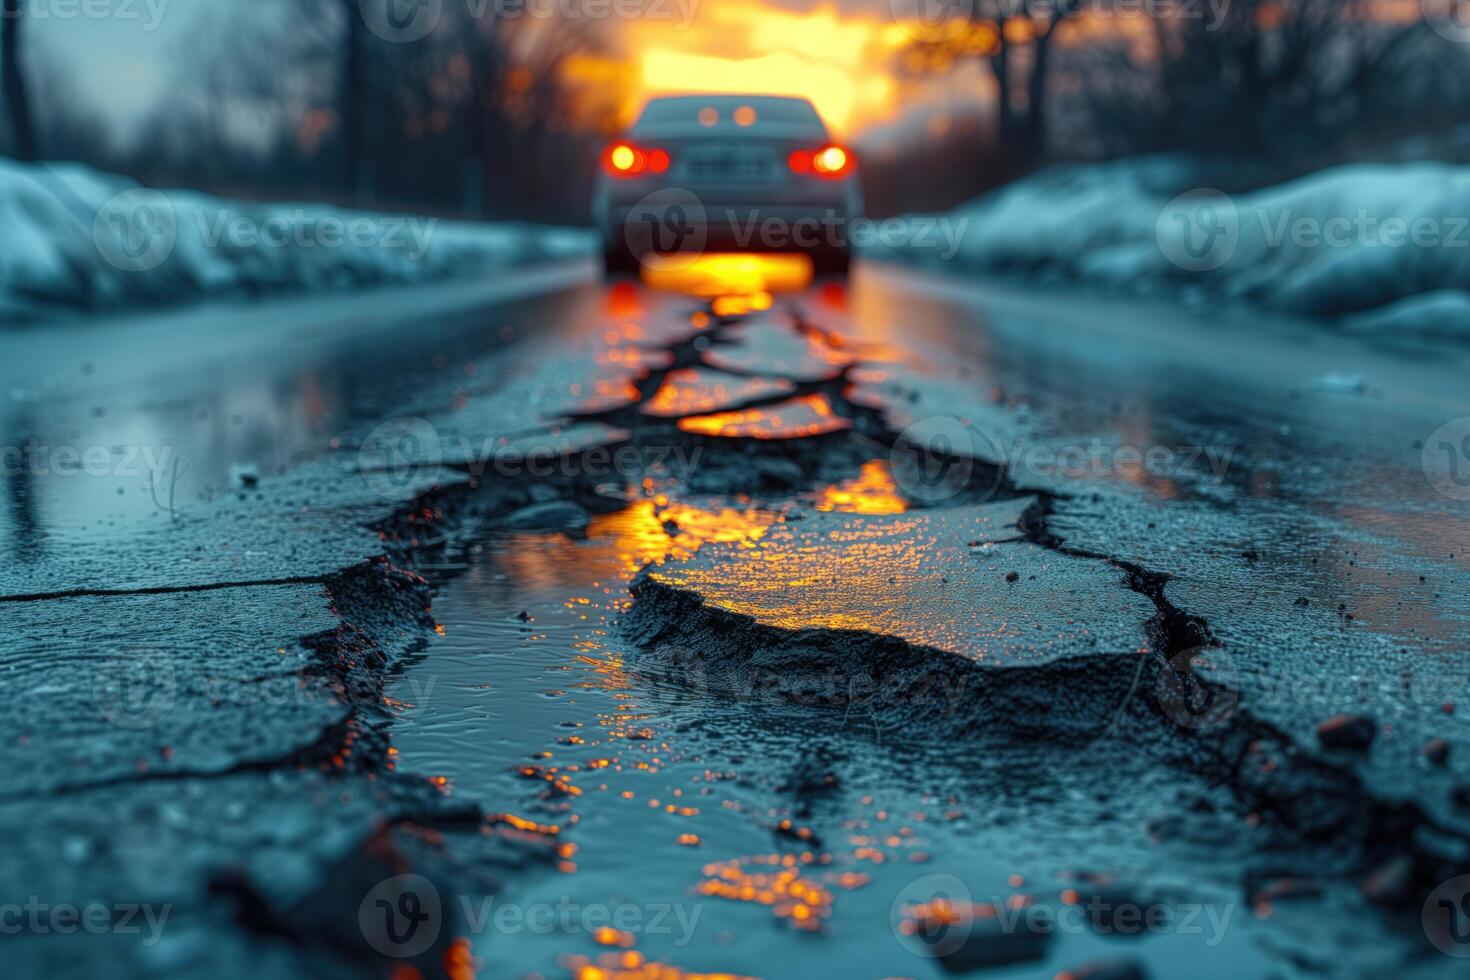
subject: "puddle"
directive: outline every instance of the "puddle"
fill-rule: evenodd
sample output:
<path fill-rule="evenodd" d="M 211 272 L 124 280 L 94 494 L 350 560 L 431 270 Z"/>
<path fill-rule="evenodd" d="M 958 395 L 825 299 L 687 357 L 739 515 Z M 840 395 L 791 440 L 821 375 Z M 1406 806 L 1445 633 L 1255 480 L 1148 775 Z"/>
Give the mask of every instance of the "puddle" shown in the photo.
<path fill-rule="evenodd" d="M 937 977 L 982 970 L 993 978 L 1088 976 L 1095 963 L 1123 963 L 1115 976 L 1264 976 L 1276 962 L 1241 895 L 1238 847 L 1246 821 L 1221 790 L 1157 765 L 1123 738 L 1099 739 L 1082 751 L 994 732 L 949 741 L 941 725 L 884 720 L 870 707 L 812 707 L 763 689 L 718 693 L 704 674 L 660 671 L 657 659 L 622 638 L 649 606 L 630 613 L 629 584 L 649 562 L 659 565 L 648 587 L 697 591 L 702 608 L 796 631 L 821 626 L 870 631 L 957 651 L 997 666 L 1108 650 L 1134 656 L 1154 607 L 1104 563 L 1073 560 L 1019 539 L 1024 498 L 976 504 L 966 492 L 916 510 L 886 461 L 864 446 L 859 388 L 914 376 L 883 336 L 850 339 L 786 308 L 773 313 L 782 266 L 716 259 L 689 267 L 651 269 L 652 284 L 714 298 L 703 309 L 666 322 L 643 317 L 643 293 L 613 287 L 607 304 L 624 323 L 605 340 L 644 342 L 635 355 L 596 354 L 606 384 L 565 393 L 620 412 L 634 442 L 675 425 L 712 454 L 695 485 L 722 494 L 772 478 L 789 498 L 702 498 L 651 478 L 627 484 L 639 496 L 618 512 L 593 516 L 580 540 L 557 533 L 490 533 L 469 546 L 434 600 L 442 635 L 388 693 L 406 706 L 392 733 L 399 767 L 440 778 L 445 791 L 502 814 L 511 827 L 556 828 L 556 860 L 541 874 L 520 874 L 461 909 L 482 977 Z M 659 635 L 720 650 L 720 617 L 689 614 L 689 622 L 659 622 Z M 825 288 L 810 310 L 832 317 L 846 301 Z M 738 295 L 700 284 L 723 279 L 750 280 Z M 1050 697 L 1037 716 L 1070 708 Z"/>
<path fill-rule="evenodd" d="M 734 438 L 749 438 L 773 440 L 806 438 L 846 430 L 853 424 L 848 419 L 834 414 L 831 404 L 823 394 L 816 393 L 801 396 L 767 407 L 683 417 L 677 423 L 681 430 L 696 434 Z"/>
<path fill-rule="evenodd" d="M 822 512 L 836 512 L 874 515 L 907 513 L 909 502 L 900 494 L 887 461 L 875 459 L 863 464 L 858 476 L 824 489 L 816 501 L 815 510 Z"/>
<path fill-rule="evenodd" d="M 676 370 L 670 373 L 643 411 L 652 417 L 677 418 L 696 413 L 709 413 L 721 411 L 733 405 L 759 398 L 793 393 L 796 386 L 784 378 L 768 377 L 742 377 L 702 368 Z"/>
<path fill-rule="evenodd" d="M 1090 829 L 1092 811 L 1113 808 L 1091 799 L 1056 808 L 1054 796 L 1071 794 L 1066 773 L 1052 773 L 1037 786 L 1005 775 L 1015 759 L 968 759 L 953 747 L 906 745 L 902 733 L 865 731 L 862 720 L 812 716 L 802 708 L 724 701 L 640 674 L 615 629 L 628 604 L 627 581 L 645 561 L 681 560 L 712 541 L 736 547 L 760 542 L 778 518 L 752 507 L 679 505 L 654 496 L 592 522 L 584 541 L 557 534 L 495 534 L 476 543 L 434 604 L 443 635 L 389 693 L 406 706 L 393 731 L 398 767 L 442 778 L 447 792 L 511 814 L 510 821 L 558 827 L 560 861 L 543 875 L 513 879 L 495 899 L 462 899 L 481 977 L 882 976 L 945 976 L 923 937 L 904 930 L 905 915 L 958 883 L 975 902 L 1021 902 L 1065 888 L 1061 867 L 1134 867 L 1153 846 L 1140 835 L 1120 846 L 1115 829 Z M 1045 958 L 985 973 L 999 978 L 1047 976 L 1091 960 L 1146 953 L 1151 969 L 1173 965 L 1203 978 L 1259 972 L 1239 920 L 1226 939 L 1240 954 L 1195 961 L 1209 933 L 1124 939 L 1079 928 L 1052 936 Z M 883 490 L 877 470 L 868 468 L 823 499 Z"/>

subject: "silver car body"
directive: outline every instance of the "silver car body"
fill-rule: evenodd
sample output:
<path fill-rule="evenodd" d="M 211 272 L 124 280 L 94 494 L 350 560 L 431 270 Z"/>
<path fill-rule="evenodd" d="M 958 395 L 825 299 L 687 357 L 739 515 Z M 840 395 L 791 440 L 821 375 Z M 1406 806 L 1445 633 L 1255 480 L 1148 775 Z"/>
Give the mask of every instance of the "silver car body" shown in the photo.
<path fill-rule="evenodd" d="M 615 177 L 606 164 L 599 173 L 594 196 L 594 220 L 610 250 L 626 246 L 639 254 L 685 247 L 670 232 L 688 231 L 693 247 L 706 251 L 839 251 L 846 256 L 847 228 L 861 214 L 862 194 L 854 160 L 850 172 L 837 178 L 793 171 L 791 156 L 833 145 L 829 132 L 811 103 L 803 99 L 768 96 L 711 95 L 656 98 L 650 101 L 620 142 L 667 153 L 667 169 Z"/>

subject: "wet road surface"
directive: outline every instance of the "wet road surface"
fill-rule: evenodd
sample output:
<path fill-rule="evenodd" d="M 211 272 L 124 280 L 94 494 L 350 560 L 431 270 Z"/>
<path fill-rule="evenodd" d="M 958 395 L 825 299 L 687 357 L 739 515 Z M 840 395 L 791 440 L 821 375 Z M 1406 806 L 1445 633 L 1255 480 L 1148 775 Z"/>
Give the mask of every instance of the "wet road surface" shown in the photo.
<path fill-rule="evenodd" d="M 716 262 L 655 277 L 661 287 L 578 285 L 493 304 L 467 296 L 429 312 L 408 297 L 322 331 L 317 310 L 215 350 L 181 317 L 170 358 L 127 357 L 120 333 L 104 359 L 13 340 L 47 384 L 14 385 L 8 415 L 21 465 L 7 471 L 5 597 L 22 629 L 3 661 L 24 694 L 8 725 L 19 778 L 0 808 L 14 847 L 0 874 L 61 901 L 168 904 L 180 910 L 156 944 L 93 936 L 84 951 L 124 972 L 235 975 L 243 959 L 326 975 L 392 975 L 395 968 L 455 976 L 854 975 L 1118 976 L 1442 973 L 1447 963 L 1417 921 L 1428 892 L 1464 870 L 1462 667 L 1470 635 L 1464 502 L 1436 490 L 1421 449 L 1442 425 L 1470 413 L 1460 352 L 1373 349 L 1300 326 L 945 283 L 869 267 L 852 282 L 777 291 L 759 262 Z M 406 945 L 366 899 L 405 872 L 387 907 L 435 896 L 429 942 Z M 1372 747 L 1352 752 L 1316 728 L 1341 713 L 1372 719 Z M 26 936 L 30 960 L 65 959 L 61 936 Z"/>

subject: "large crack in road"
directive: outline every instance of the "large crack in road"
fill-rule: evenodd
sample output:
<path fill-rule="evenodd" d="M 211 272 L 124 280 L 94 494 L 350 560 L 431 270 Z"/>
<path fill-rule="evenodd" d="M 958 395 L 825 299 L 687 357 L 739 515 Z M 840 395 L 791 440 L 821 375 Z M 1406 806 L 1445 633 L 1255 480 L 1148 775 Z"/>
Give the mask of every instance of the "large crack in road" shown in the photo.
<path fill-rule="evenodd" d="M 659 680 L 746 705 L 774 698 L 820 714 L 867 718 L 877 742 L 889 731 L 935 743 L 962 740 L 978 747 L 1039 743 L 1060 757 L 1108 739 L 1126 741 L 1141 757 L 1230 792 L 1251 835 L 1268 834 L 1246 847 L 1263 856 L 1243 877 L 1247 900 L 1288 892 L 1303 870 L 1356 884 L 1390 916 L 1410 910 L 1433 885 L 1465 870 L 1463 832 L 1439 824 L 1414 803 L 1377 796 L 1349 765 L 1301 745 L 1196 665 L 1220 645 L 1206 620 L 1174 605 L 1167 596 L 1168 575 L 1111 555 L 1069 545 L 1048 520 L 1066 491 L 1019 486 L 998 460 L 913 442 L 878 401 L 862 398 L 853 379 L 867 369 L 860 344 L 812 323 L 801 309 L 725 313 L 714 303 L 692 313 L 689 332 L 650 349 L 658 366 L 631 377 L 623 400 L 568 411 L 565 422 L 596 422 L 628 433 L 603 449 L 679 446 L 701 461 L 697 473 L 616 488 L 573 479 L 555 487 L 557 498 L 594 514 L 614 514 L 639 495 L 654 497 L 654 514 L 672 539 L 685 532 L 673 515 L 736 495 L 775 516 L 762 535 L 697 542 L 689 552 L 658 559 L 625 583 L 634 601 L 616 628 L 640 653 L 634 667 Z M 880 529 L 890 508 L 912 515 L 979 514 L 1014 500 L 1012 522 L 997 519 L 992 541 L 962 540 L 969 559 L 1027 546 L 1075 563 L 1105 569 L 1117 599 L 1080 594 L 1100 605 L 1065 623 L 1083 632 L 1124 610 L 1136 642 L 1089 654 L 1066 648 L 1045 663 L 974 655 L 974 650 L 916 642 L 861 603 L 844 610 L 841 590 L 811 599 L 814 569 L 851 577 L 853 556 L 842 557 L 841 542 L 854 521 Z M 781 557 L 786 546 L 812 560 L 785 584 L 809 594 L 786 610 L 731 599 L 782 567 L 745 568 L 750 553 Z M 889 467 L 896 462 L 967 474 L 936 503 L 931 494 L 907 495 Z M 891 604 L 914 600 L 913 585 L 896 580 L 913 569 L 879 559 L 862 584 L 882 592 L 886 571 Z M 834 519 L 813 496 L 854 484 L 872 496 Z M 456 523 L 458 508 L 436 495 L 411 509 L 413 535 L 422 536 L 421 517 Z M 1030 576 L 1044 589 L 1066 589 L 1076 573 L 1047 567 Z M 517 507 L 502 500 L 475 519 L 491 529 Z M 827 520 L 808 540 L 776 540 L 783 529 L 805 527 Z M 773 335 L 782 332 L 814 349 L 792 355 Z M 964 600 L 990 613 L 986 594 L 960 592 Z M 1126 593 L 1145 600 L 1148 616 L 1131 613 Z M 534 773 L 555 783 L 571 777 L 554 767 Z M 990 583 L 1014 592 L 1017 572 Z M 1212 702 L 1230 706 L 1222 719 L 1207 716 Z M 746 364 L 791 364 L 797 370 L 757 369 Z M 924 605 L 919 617 L 944 618 L 943 610 Z M 570 454 L 564 471 L 576 473 L 578 451 Z"/>
<path fill-rule="evenodd" d="M 56 629 L 78 602 L 117 603 L 291 589 L 311 627 L 294 638 L 289 664 L 272 674 L 247 661 L 218 668 L 244 686 L 274 681 L 312 692 L 276 715 L 279 739 L 257 748 L 222 753 L 219 723 L 123 741 L 101 767 L 90 732 L 85 770 L 32 776 L 0 802 L 21 823 L 34 802 L 58 798 L 116 821 L 154 826 L 152 786 L 169 782 L 194 815 L 165 833 L 171 847 L 209 851 L 188 826 L 243 797 L 284 828 L 263 848 L 272 856 L 300 845 L 313 865 L 277 882 L 269 858 L 222 868 L 214 858 L 239 840 L 226 830 L 198 865 L 214 867 L 204 901 L 184 870 L 157 892 L 181 901 L 195 946 L 219 941 L 222 908 L 239 932 L 201 962 L 262 940 L 278 962 L 349 974 L 393 965 L 359 928 L 356 903 L 389 876 L 413 872 L 436 882 L 452 924 L 432 947 L 408 958 L 426 975 L 458 973 L 474 931 L 448 897 L 497 893 L 530 870 L 570 865 L 589 766 L 537 761 L 519 769 L 537 788 L 519 807 L 460 800 L 438 779 L 400 773 L 394 741 L 407 719 L 387 688 L 424 665 L 439 629 L 429 602 L 466 571 L 477 541 L 510 531 L 585 539 L 593 522 L 643 514 L 658 545 L 621 555 L 615 581 L 604 581 L 606 636 L 626 650 L 625 673 L 753 710 L 749 726 L 815 725 L 852 733 L 878 747 L 880 764 L 897 766 L 900 750 L 1009 753 L 1070 776 L 1070 792 L 1092 794 L 1129 813 L 1175 810 L 1149 828 L 1203 865 L 1220 863 L 1212 848 L 1244 858 L 1243 898 L 1258 910 L 1305 879 L 1357 885 L 1392 928 L 1437 883 L 1469 870 L 1470 837 L 1416 804 L 1375 791 L 1352 763 L 1302 744 L 1238 692 L 1211 682 L 1208 661 L 1222 646 L 1213 624 L 1170 601 L 1170 575 L 1108 550 L 1072 545 L 1054 518 L 1071 491 L 1019 481 L 1002 460 L 933 435 L 894 392 L 925 381 L 901 345 L 865 341 L 808 301 L 773 307 L 768 297 L 718 296 L 619 334 L 593 362 L 601 374 L 572 381 L 573 403 L 483 453 L 443 460 L 446 474 L 370 523 L 382 553 L 357 565 L 296 576 L 17 592 L 0 600 L 35 614 L 34 632 Z M 813 823 L 769 816 L 781 805 L 808 817 L 836 792 L 839 751 L 817 738 L 790 772 L 741 776 L 766 794 L 731 808 L 763 821 L 799 861 L 832 859 Z M 717 757 L 718 720 L 684 720 L 680 752 L 638 725 L 620 724 L 618 743 L 690 758 Z M 1152 790 L 1167 787 L 1171 800 L 1148 800 L 1085 767 L 1091 753 Z M 953 776 L 954 761 L 912 777 L 994 793 L 993 776 Z M 161 862 L 125 846 L 107 858 L 121 876 Z M 526 474 L 538 440 L 585 431 L 542 457 L 544 476 Z M 978 433 L 987 424 L 964 405 L 942 421 Z M 631 449 L 641 465 L 609 477 L 602 460 Z M 831 897 L 799 904 L 819 927 L 833 914 Z M 212 702 L 209 686 L 183 677 L 178 696 Z M 335 798 L 327 823 L 293 804 Z M 627 965 L 592 955 L 571 960 L 574 971 Z M 1081 876 L 1072 891 L 1114 889 L 1114 878 Z M 969 969 L 974 948 L 943 954 L 946 969 Z M 1355 898 L 1330 895 L 1333 914 L 1360 915 Z M 54 839 L 38 834 L 28 867 L 39 868 Z M 231 628 L 217 631 L 214 646 L 241 646 Z M 1045 943 L 1016 952 L 1024 962 L 1047 956 Z M 1027 890 L 1025 901 L 1057 905 L 1057 895 Z M 729 865 L 731 880 L 748 881 L 749 865 Z M 1216 810 L 1222 789 L 1233 808 L 1227 820 Z M 334 840 L 304 843 L 331 824 Z M 1062 804 L 1042 821 L 1070 819 Z"/>

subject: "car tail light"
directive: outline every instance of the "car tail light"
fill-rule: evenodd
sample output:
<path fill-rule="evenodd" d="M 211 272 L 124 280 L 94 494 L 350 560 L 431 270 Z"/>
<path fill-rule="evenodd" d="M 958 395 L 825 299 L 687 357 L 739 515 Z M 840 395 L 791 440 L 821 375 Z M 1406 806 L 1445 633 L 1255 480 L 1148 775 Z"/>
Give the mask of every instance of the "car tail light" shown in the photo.
<path fill-rule="evenodd" d="M 609 147 L 603 156 L 603 166 L 605 171 L 613 177 L 628 178 L 641 176 L 648 173 L 659 174 L 665 173 L 669 168 L 671 161 L 669 153 L 661 148 L 640 147 L 627 142 L 618 142 Z"/>
<path fill-rule="evenodd" d="M 788 161 L 790 169 L 796 174 L 810 174 L 825 179 L 841 179 L 852 173 L 855 168 L 855 162 L 851 152 L 833 143 L 817 149 L 796 151 L 791 154 Z"/>

